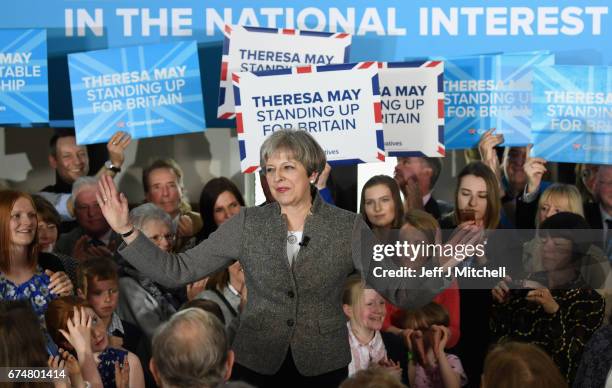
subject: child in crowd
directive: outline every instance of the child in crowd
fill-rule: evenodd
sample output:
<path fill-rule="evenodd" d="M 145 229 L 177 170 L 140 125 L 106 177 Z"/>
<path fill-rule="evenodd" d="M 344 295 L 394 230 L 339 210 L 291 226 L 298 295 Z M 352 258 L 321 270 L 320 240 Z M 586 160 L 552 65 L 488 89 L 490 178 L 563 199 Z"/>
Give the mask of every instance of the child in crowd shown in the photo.
<path fill-rule="evenodd" d="M 142 336 L 142 331 L 136 326 L 126 321 L 120 319 L 116 311 L 118 305 L 119 295 L 119 283 L 118 268 L 114 261 L 109 258 L 94 258 L 83 261 L 77 268 L 77 295 L 87 301 L 101 320 L 107 332 L 111 346 L 118 347 L 122 347 L 135 353 L 138 346 L 138 341 Z"/>
<path fill-rule="evenodd" d="M 132 353 L 125 350 L 115 348 L 110 346 L 108 334 L 102 320 L 85 300 L 76 297 L 68 296 L 54 300 L 49 306 L 45 315 L 47 328 L 52 338 L 58 346 L 71 351 L 75 350 L 64 334 L 69 332 L 69 320 L 80 320 L 80 314 L 87 314 L 91 327 L 90 335 L 91 348 L 104 388 L 113 388 L 121 386 L 140 388 L 145 386 L 142 366 L 138 358 Z M 126 370 L 129 375 L 129 384 L 125 384 L 124 377 Z"/>
<path fill-rule="evenodd" d="M 388 359 L 387 351 L 380 332 L 385 315 L 385 299 L 373 289 L 367 289 L 360 277 L 351 277 L 346 283 L 343 295 L 343 310 L 348 319 L 347 324 L 348 328 L 352 359 L 349 365 L 349 377 L 360 370 L 366 369 L 372 364 L 378 364 L 390 370 L 400 379 L 402 370 L 398 364 Z"/>
<path fill-rule="evenodd" d="M 447 354 L 444 350 L 450 336 L 449 323 L 449 315 L 446 309 L 433 301 L 420 309 L 404 311 L 401 318 L 402 327 L 408 332 L 406 336 L 409 355 L 408 374 L 411 388 L 458 388 L 467 384 L 467 378 L 459 358 L 452 354 Z"/>

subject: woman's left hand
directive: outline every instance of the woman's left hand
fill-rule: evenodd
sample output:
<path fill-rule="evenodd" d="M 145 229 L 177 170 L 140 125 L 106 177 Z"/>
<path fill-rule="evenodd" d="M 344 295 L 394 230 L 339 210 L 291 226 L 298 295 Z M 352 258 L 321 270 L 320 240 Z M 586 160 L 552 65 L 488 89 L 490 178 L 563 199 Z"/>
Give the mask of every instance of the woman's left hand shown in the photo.
<path fill-rule="evenodd" d="M 527 292 L 526 300 L 540 304 L 546 313 L 551 314 L 555 314 L 559 310 L 559 306 L 553 297 L 549 289 L 545 288 L 540 288 Z"/>
<path fill-rule="evenodd" d="M 46 270 L 45 272 L 50 278 L 49 290 L 54 294 L 61 296 L 65 296 L 72 295 L 73 291 L 73 285 L 71 281 L 65 272 L 61 271 L 55 273 L 50 270 Z"/>

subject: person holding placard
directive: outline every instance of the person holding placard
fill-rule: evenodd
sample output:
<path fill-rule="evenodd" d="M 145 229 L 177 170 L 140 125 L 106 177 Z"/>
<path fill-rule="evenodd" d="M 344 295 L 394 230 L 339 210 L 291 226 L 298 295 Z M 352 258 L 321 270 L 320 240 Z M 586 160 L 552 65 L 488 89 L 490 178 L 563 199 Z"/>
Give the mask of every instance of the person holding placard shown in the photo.
<path fill-rule="evenodd" d="M 61 232 L 67 232 L 77 226 L 74 222 L 74 201 L 71 196 L 72 186 L 77 179 L 89 175 L 89 160 L 87 148 L 76 144 L 76 136 L 73 128 L 58 128 L 50 141 L 49 147 L 49 164 L 56 172 L 56 184 L 44 187 L 39 194 L 54 205 L 62 218 Z M 125 150 L 131 141 L 131 135 L 118 130 L 109 140 L 106 147 L 110 158 L 98 172 L 95 176 L 107 175 L 114 176 L 120 172 L 125 159 Z"/>
<path fill-rule="evenodd" d="M 322 200 L 314 185 L 325 164 L 325 152 L 308 132 L 281 129 L 266 139 L 260 150 L 260 162 L 276 202 L 262 207 L 246 208 L 223 224 L 204 241 L 191 250 L 175 255 L 161 251 L 129 222 L 127 198 L 118 192 L 111 178 L 105 176 L 99 185 L 98 201 L 110 225 L 123 236 L 127 245 L 120 250 L 121 255 L 154 280 L 168 286 L 184 285 L 206 276 L 238 260 L 243 268 L 248 295 L 233 345 L 236 355 L 235 377 L 258 386 L 283 386 L 289 382 L 294 386 L 336 387 L 347 377 L 347 367 L 351 359 L 346 323 L 341 306 L 342 287 L 347 277 L 356 271 L 390 301 L 405 308 L 415 307 L 429 302 L 447 283 L 443 278 L 375 278 L 369 271 L 376 242 L 374 236 L 360 215 L 329 205 Z M 375 263 L 384 270 L 402 270 L 391 259 Z"/>

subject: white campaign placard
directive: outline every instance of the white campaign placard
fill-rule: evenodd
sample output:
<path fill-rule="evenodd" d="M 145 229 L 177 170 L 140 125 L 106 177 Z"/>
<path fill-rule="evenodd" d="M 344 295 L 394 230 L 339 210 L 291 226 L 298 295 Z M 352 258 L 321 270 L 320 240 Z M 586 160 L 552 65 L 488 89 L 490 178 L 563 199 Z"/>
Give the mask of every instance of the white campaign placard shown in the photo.
<path fill-rule="evenodd" d="M 382 114 L 385 145 L 385 150 L 389 156 L 420 156 L 441 157 L 445 156 L 444 138 L 444 105 L 443 76 L 444 66 L 442 61 L 422 61 L 418 62 L 397 62 L 381 63 L 379 70 Z"/>
<path fill-rule="evenodd" d="M 251 72 L 275 70 L 304 65 L 315 65 L 315 66 L 347 63 L 351 41 L 351 35 L 347 33 L 334 33 L 288 29 L 235 26 L 227 25 L 224 30 L 225 38 L 224 42 L 221 69 L 218 114 L 219 119 L 230 119 L 235 117 L 234 99 L 231 76 L 233 72 L 247 71 Z"/>
<path fill-rule="evenodd" d="M 329 162 L 335 164 L 354 164 L 363 162 L 384 160 L 383 141 L 377 66 L 376 61 L 363 63 L 323 66 L 308 66 L 257 73 L 243 72 L 233 74 L 236 104 L 236 120 L 242 171 L 248 173 L 256 171 L 259 167 L 259 149 L 265 139 L 277 130 L 287 128 L 309 131 L 325 150 Z"/>

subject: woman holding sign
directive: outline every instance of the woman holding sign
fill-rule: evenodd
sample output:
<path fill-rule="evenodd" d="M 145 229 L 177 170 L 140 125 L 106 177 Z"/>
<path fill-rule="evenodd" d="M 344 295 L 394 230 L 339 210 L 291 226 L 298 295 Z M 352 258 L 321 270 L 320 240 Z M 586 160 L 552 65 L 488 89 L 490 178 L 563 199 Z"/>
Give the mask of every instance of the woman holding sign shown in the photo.
<path fill-rule="evenodd" d="M 390 301 L 405 308 L 420 306 L 430 301 L 443 285 L 443 279 L 397 278 L 374 278 L 370 265 L 387 269 L 398 269 L 394 262 L 387 260 L 371 263 L 375 239 L 360 215 L 331 206 L 322 200 L 314 185 L 326 162 L 325 152 L 310 134 L 303 131 L 281 130 L 268 137 L 260 149 L 261 167 L 276 202 L 262 207 L 246 208 L 223 224 L 208 238 L 192 249 L 180 254 L 163 253 L 129 222 L 127 197 L 118 193 L 112 180 L 105 178 L 100 182 L 98 200 L 104 215 L 114 230 L 122 235 L 127 245 L 119 251 L 124 258 L 149 277 L 163 285 L 173 287 L 193 282 L 229 265 L 236 259 L 242 264 L 249 298 L 241 314 L 239 327 L 232 347 L 236 355 L 234 377 L 259 386 L 279 385 L 290 381 L 295 386 L 337 386 L 347 375 L 347 367 L 351 359 L 346 322 L 342 309 L 342 291 L 346 278 L 356 271 Z"/>

